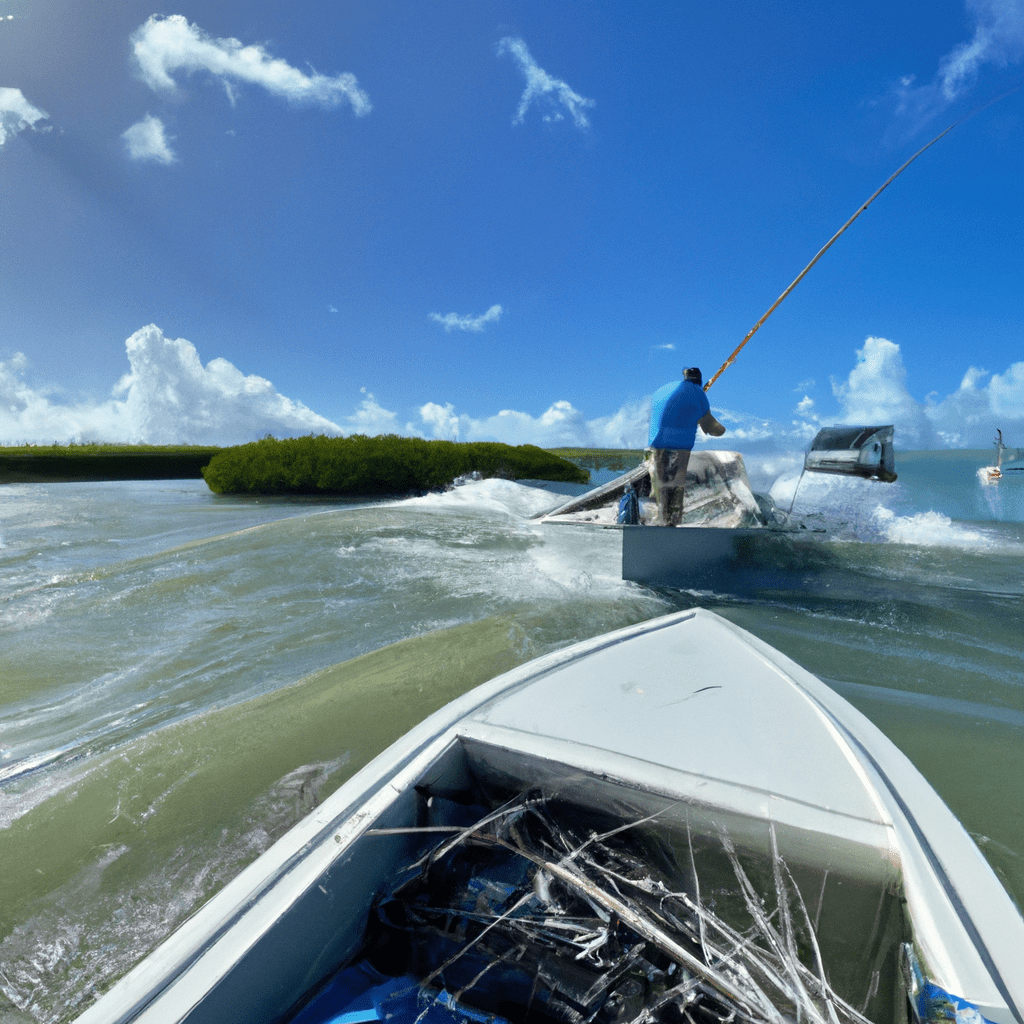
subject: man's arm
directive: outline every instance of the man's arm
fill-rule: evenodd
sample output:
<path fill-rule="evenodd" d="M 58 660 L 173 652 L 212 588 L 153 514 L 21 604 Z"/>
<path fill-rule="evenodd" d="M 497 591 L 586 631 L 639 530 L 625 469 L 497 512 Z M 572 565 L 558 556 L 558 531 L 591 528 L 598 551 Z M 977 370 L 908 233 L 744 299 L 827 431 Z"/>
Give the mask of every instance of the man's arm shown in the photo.
<path fill-rule="evenodd" d="M 721 436 L 726 432 L 726 428 L 709 412 L 698 421 L 698 425 L 705 434 L 716 437 Z"/>

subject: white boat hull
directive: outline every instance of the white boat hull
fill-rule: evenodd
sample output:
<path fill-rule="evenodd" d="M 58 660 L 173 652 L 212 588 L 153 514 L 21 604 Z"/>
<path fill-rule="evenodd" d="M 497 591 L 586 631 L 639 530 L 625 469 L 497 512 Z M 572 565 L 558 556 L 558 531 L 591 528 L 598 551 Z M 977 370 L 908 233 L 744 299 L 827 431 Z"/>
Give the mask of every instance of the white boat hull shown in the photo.
<path fill-rule="evenodd" d="M 994 1024 L 1024 1024 L 1024 921 L 975 845 L 924 778 L 878 729 L 828 687 L 775 650 L 713 613 L 699 610 L 674 614 L 590 640 L 520 667 L 474 690 L 433 715 L 380 755 L 236 878 L 79 1019 L 79 1024 L 285 1021 L 316 986 L 359 952 L 375 895 L 423 850 L 423 836 L 400 829 L 430 823 L 434 808 L 471 790 L 492 802 L 537 786 L 564 805 L 626 823 L 656 816 L 648 827 L 675 843 L 732 844 L 753 853 L 779 852 L 815 909 L 824 947 L 856 940 L 878 960 L 881 980 L 866 977 L 861 991 L 894 997 L 875 1020 L 906 1022 L 906 1002 L 886 929 L 905 929 L 929 980 L 970 1001 Z"/>

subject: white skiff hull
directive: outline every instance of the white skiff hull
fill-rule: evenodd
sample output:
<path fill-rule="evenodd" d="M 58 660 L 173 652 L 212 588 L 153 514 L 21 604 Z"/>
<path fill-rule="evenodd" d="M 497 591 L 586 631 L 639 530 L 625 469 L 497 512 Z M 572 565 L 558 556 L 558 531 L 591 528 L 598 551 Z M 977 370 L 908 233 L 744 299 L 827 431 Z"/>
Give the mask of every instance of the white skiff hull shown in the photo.
<path fill-rule="evenodd" d="M 674 842 L 722 843 L 784 859 L 816 916 L 823 949 L 860 935 L 881 976 L 864 980 L 866 1003 L 888 993 L 876 1020 L 907 1021 L 894 950 L 913 947 L 928 979 L 974 1004 L 995 1024 L 1024 1024 L 1024 921 L 971 839 L 922 776 L 879 730 L 828 687 L 772 648 L 713 613 L 699 610 L 670 615 L 575 645 L 502 675 L 441 709 L 377 757 L 244 871 L 79 1019 L 79 1024 L 287 1021 L 318 984 L 359 953 L 376 894 L 423 851 L 423 837 L 406 829 L 432 823 L 438 807 L 470 790 L 492 802 L 537 787 L 569 807 L 625 823 L 633 821 Z M 886 929 L 906 932 L 887 940 Z"/>

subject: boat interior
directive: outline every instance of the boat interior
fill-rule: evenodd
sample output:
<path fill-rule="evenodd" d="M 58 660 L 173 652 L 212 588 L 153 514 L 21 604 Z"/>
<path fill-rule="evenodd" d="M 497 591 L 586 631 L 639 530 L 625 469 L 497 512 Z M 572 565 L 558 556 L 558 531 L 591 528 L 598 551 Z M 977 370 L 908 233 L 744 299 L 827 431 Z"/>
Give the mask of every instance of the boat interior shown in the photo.
<path fill-rule="evenodd" d="M 248 954 L 245 969 L 231 972 L 204 1003 L 203 1020 L 244 1004 L 268 1018 L 302 1024 L 366 1020 L 625 1021 L 638 1019 L 720 1024 L 734 1014 L 739 1020 L 906 1023 L 908 1000 L 900 962 L 913 950 L 897 872 L 878 851 L 745 818 L 670 792 L 657 793 L 556 760 L 524 759 L 522 753 L 464 737 L 451 743 L 410 788 L 403 788 Z M 275 976 L 274 993 L 259 993 L 260 978 Z"/>

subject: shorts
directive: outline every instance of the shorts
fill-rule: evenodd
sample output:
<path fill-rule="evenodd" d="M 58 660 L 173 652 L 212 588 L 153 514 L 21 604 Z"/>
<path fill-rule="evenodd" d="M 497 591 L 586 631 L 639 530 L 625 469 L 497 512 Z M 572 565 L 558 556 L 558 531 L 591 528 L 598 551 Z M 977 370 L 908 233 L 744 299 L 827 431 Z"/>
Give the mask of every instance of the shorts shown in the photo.
<path fill-rule="evenodd" d="M 656 449 L 651 449 L 652 457 L 652 492 L 657 500 L 662 524 L 676 526 L 682 522 L 684 489 L 689 459 L 691 453 L 689 449 Z"/>
<path fill-rule="evenodd" d="M 686 474 L 691 453 L 689 449 L 657 449 L 651 449 L 653 459 L 654 481 L 656 485 L 673 488 L 677 487 L 681 488 L 685 486 Z"/>

